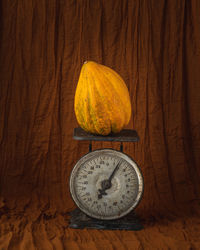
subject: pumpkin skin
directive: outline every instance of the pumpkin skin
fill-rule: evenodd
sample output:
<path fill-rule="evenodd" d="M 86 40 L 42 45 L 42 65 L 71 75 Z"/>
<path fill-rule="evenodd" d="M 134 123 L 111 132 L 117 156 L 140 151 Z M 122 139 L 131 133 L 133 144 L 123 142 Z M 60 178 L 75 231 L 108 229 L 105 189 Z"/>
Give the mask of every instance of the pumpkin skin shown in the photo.
<path fill-rule="evenodd" d="M 81 128 L 88 132 L 95 134 L 103 135 L 107 135 L 111 133 L 118 133 L 129 123 L 131 115 L 131 103 L 129 93 L 126 85 L 123 80 L 115 71 L 108 67 L 91 61 L 88 61 L 83 64 L 76 89 L 75 95 L 74 106 L 75 114 L 78 122 Z"/>

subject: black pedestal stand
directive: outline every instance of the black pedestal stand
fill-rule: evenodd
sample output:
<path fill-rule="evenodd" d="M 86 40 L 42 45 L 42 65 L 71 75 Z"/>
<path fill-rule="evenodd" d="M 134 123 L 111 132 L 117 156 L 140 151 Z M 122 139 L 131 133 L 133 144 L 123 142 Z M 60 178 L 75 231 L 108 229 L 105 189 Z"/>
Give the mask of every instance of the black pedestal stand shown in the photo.
<path fill-rule="evenodd" d="M 83 213 L 82 211 L 77 208 L 69 214 L 71 215 L 69 227 L 71 228 L 78 229 L 88 228 L 93 229 L 117 230 L 139 230 L 143 229 L 143 225 L 141 224 L 139 219 L 134 212 L 132 212 L 125 216 L 119 219 L 113 220 L 100 220 L 92 218 Z M 123 142 L 136 142 L 140 139 L 136 131 L 126 129 L 117 134 L 111 134 L 107 136 L 94 135 L 86 132 L 83 129 L 79 128 L 75 128 L 74 131 L 74 139 L 79 140 L 85 140 L 90 141 L 89 146 L 89 150 L 91 153 L 92 149 L 92 141 L 110 141 L 121 142 L 120 149 L 123 153 Z"/>
<path fill-rule="evenodd" d="M 92 218 L 83 213 L 82 211 L 77 208 L 78 209 L 76 209 L 70 213 L 71 217 L 70 219 L 70 223 L 69 227 L 72 228 L 77 229 L 81 229 L 85 228 L 94 229 L 114 230 L 139 230 L 143 229 L 143 227 L 138 218 L 133 211 L 129 214 L 119 219 L 115 220 L 100 220 Z"/>

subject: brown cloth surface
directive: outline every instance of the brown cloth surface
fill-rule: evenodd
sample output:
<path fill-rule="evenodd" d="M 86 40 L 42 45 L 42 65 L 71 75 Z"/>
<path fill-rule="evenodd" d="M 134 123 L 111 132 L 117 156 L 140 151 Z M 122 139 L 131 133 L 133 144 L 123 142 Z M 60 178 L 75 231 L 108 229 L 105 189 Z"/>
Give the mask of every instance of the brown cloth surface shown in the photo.
<path fill-rule="evenodd" d="M 0 249 L 45 249 L 107 249 L 200 249 L 200 112 L 200 1 L 174 0 L 165 1 L 161 0 L 129 0 L 76 0 L 2 0 L 0 4 L 0 141 Z M 69 192 L 69 176 L 73 166 L 80 157 L 88 151 L 88 143 L 73 140 L 72 133 L 77 124 L 73 109 L 73 100 L 81 66 L 85 60 L 92 60 L 110 67 L 117 71 L 124 79 L 129 89 L 132 103 L 133 115 L 128 127 L 137 130 L 140 137 L 139 143 L 124 143 L 124 152 L 132 156 L 142 169 L 145 185 L 144 196 L 136 211 L 144 221 L 145 230 L 138 232 L 83 230 L 73 230 L 68 228 L 68 213 L 75 208 Z M 119 143 L 110 143 L 94 142 L 93 148 L 111 147 L 119 150 Z"/>

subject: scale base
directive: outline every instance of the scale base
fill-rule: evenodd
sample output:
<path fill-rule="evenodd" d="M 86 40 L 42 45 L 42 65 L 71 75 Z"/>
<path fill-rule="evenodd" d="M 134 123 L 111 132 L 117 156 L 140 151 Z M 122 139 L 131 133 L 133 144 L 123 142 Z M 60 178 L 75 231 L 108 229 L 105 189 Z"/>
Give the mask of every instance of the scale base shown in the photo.
<path fill-rule="evenodd" d="M 143 225 L 141 224 L 139 219 L 133 211 L 129 214 L 119 219 L 115 220 L 100 220 L 92 218 L 83 213 L 80 209 L 76 208 L 78 209 L 73 210 L 70 214 L 71 215 L 69 227 L 71 228 L 78 229 L 82 229 L 86 228 L 93 229 L 114 230 L 124 230 L 137 231 L 143 229 Z"/>

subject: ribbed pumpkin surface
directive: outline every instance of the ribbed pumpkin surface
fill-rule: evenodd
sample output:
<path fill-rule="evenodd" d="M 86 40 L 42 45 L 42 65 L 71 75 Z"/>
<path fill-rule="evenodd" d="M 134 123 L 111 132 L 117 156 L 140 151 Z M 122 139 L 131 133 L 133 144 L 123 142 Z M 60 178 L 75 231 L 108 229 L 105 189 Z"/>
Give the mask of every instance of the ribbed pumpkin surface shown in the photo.
<path fill-rule="evenodd" d="M 80 75 L 76 90 L 75 97 L 74 105 L 76 117 L 79 124 L 83 129 L 94 134 L 107 135 L 112 132 L 115 133 L 120 132 L 124 126 L 128 124 L 131 116 L 131 105 L 129 93 L 125 83 L 121 77 L 113 70 L 103 65 L 90 61 L 83 63 Z"/>

